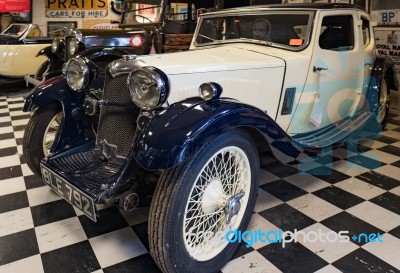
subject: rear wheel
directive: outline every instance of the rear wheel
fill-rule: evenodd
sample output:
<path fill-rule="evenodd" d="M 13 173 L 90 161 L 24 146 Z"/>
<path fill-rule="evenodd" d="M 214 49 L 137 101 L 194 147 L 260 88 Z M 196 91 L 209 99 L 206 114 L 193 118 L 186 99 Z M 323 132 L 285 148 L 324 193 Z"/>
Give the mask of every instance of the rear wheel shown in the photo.
<path fill-rule="evenodd" d="M 231 230 L 244 230 L 247 226 L 253 211 L 258 187 L 259 165 L 258 152 L 251 137 L 241 131 L 233 131 L 223 134 L 215 140 L 204 147 L 186 162 L 163 173 L 157 185 L 151 206 L 149 224 L 149 237 L 151 253 L 159 267 L 166 273 L 197 272 L 217 272 L 228 262 L 238 247 L 238 243 L 229 243 L 225 236 Z"/>
<path fill-rule="evenodd" d="M 51 104 L 40 107 L 34 113 L 28 123 L 23 138 L 23 151 L 27 164 L 35 175 L 41 176 L 40 166 L 40 162 L 44 157 L 48 155 L 59 129 L 63 117 L 61 105 L 52 102 Z"/>

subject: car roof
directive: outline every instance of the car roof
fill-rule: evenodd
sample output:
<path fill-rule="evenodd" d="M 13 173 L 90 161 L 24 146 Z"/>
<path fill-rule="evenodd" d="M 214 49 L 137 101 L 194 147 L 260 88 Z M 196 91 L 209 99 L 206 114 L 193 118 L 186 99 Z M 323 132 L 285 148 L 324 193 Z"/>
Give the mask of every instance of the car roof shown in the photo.
<path fill-rule="evenodd" d="M 254 11 L 262 9 L 279 10 L 318 10 L 341 9 L 354 9 L 366 12 L 359 6 L 354 4 L 340 3 L 310 3 L 312 4 L 306 3 L 299 4 L 293 3 L 295 4 L 284 4 L 262 5 L 257 5 L 241 7 L 219 10 L 220 11 L 211 12 L 210 14 L 234 12 L 247 11 Z M 208 13 L 203 14 L 206 16 Z"/>

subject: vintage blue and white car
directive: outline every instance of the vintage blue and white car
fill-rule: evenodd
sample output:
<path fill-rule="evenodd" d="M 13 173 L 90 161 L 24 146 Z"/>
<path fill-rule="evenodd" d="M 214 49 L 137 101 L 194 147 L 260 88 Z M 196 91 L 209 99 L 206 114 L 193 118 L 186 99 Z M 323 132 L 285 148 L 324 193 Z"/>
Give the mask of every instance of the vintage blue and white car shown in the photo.
<path fill-rule="evenodd" d="M 366 12 L 348 4 L 306 4 L 302 5 L 257 6 L 214 12 L 201 16 L 189 51 L 185 52 L 144 56 L 127 55 L 110 63 L 106 68 L 103 94 L 99 101 L 92 100 L 83 90 L 96 78 L 97 71 L 89 59 L 79 58 L 70 60 L 66 69 L 66 77 L 72 94 L 68 102 L 62 104 L 64 119 L 50 152 L 41 162 L 41 172 L 44 182 L 92 220 L 97 221 L 96 204 L 117 203 L 128 212 L 143 204 L 154 188 L 149 219 L 149 240 L 151 253 L 161 270 L 166 273 L 201 272 L 218 272 L 234 253 L 239 244 L 229 242 L 228 230 L 246 230 L 256 201 L 260 164 L 259 152 L 267 150 L 279 161 L 286 163 L 306 160 L 333 146 L 347 141 L 365 127 L 384 125 L 388 113 L 390 91 L 398 88 L 392 65 L 387 59 L 376 55 L 373 23 Z M 85 107 L 100 114 L 96 131 L 85 123 L 85 110 L 79 100 L 85 100 Z M 26 109 L 46 97 L 46 87 L 41 93 L 27 101 Z M 32 125 L 28 125 L 27 134 L 34 135 Z M 37 124 L 39 120 L 33 117 L 30 123 Z"/>

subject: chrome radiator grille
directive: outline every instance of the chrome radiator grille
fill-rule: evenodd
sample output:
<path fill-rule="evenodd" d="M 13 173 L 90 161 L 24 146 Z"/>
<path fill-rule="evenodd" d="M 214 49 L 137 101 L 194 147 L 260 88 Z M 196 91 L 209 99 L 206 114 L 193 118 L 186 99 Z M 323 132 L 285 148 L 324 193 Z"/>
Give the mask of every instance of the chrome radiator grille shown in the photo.
<path fill-rule="evenodd" d="M 111 102 L 114 104 L 121 104 L 119 105 L 110 105 L 102 106 L 100 110 L 100 114 L 97 139 L 97 143 L 106 142 L 111 145 L 115 145 L 117 148 L 116 154 L 119 156 L 126 157 L 133 143 L 136 130 L 136 121 L 140 111 L 138 107 L 133 103 L 130 97 L 127 82 L 128 74 L 119 75 L 113 78 L 110 73 L 106 69 L 106 78 L 104 87 L 103 100 Z"/>

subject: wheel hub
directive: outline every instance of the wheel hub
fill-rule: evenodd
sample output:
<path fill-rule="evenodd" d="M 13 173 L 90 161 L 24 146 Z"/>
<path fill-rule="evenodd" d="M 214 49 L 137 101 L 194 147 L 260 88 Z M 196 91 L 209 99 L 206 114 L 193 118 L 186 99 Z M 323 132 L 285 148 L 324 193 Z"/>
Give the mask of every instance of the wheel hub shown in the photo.
<path fill-rule="evenodd" d="M 240 200 L 245 194 L 243 191 L 240 192 L 230 197 L 227 202 L 225 208 L 225 213 L 227 217 L 226 220 L 226 224 L 229 224 L 232 218 L 239 212 L 241 207 Z"/>
<path fill-rule="evenodd" d="M 205 214 L 208 214 L 212 213 L 221 208 L 225 205 L 228 198 L 224 192 L 223 187 L 221 181 L 218 180 L 214 180 L 208 184 L 204 192 L 204 193 L 201 204 L 203 210 Z"/>

